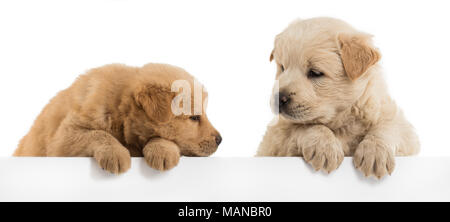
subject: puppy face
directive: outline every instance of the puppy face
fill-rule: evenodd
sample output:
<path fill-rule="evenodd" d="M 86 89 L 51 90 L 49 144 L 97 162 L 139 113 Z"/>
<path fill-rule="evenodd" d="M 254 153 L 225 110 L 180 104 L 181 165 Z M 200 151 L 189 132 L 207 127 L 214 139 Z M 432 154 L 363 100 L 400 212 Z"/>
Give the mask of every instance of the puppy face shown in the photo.
<path fill-rule="evenodd" d="M 169 124 L 163 124 L 163 128 L 165 132 L 160 133 L 169 138 L 177 143 L 181 149 L 182 155 L 189 156 L 208 156 L 216 151 L 222 139 L 218 131 L 212 126 L 207 117 L 205 108 L 202 108 L 201 114 L 194 114 L 193 107 L 192 108 L 191 115 L 182 114 L 176 116 L 171 112 L 172 117 Z M 206 105 L 205 102 L 208 94 L 203 93 L 202 103 Z"/>
<path fill-rule="evenodd" d="M 201 96 L 194 96 L 196 90 L 194 87 L 202 87 L 200 86 L 195 86 L 193 78 L 183 70 L 175 67 L 164 67 L 159 78 L 150 80 L 136 91 L 135 98 L 140 108 L 148 118 L 145 124 L 154 133 L 160 137 L 175 142 L 179 147 L 182 155 L 189 156 L 208 156 L 215 152 L 222 139 L 218 131 L 212 125 L 209 121 L 206 114 L 206 109 L 207 93 L 200 91 Z M 191 100 L 189 114 L 173 112 L 173 103 L 181 92 L 173 92 L 171 86 L 176 80 L 181 80 L 187 82 L 192 90 L 188 94 Z M 201 107 L 201 112 L 198 112 L 198 107 Z M 182 101 L 181 105 L 187 101 Z M 197 109 L 193 108 L 197 105 Z"/>
<path fill-rule="evenodd" d="M 352 106 L 362 93 L 367 83 L 367 75 L 363 75 L 379 60 L 380 56 L 376 49 L 371 46 L 370 36 L 358 32 L 342 21 L 329 18 L 316 18 L 292 23 L 289 27 L 276 37 L 275 44 L 271 57 L 277 64 L 277 72 L 276 76 L 278 87 L 274 87 L 271 103 L 274 110 L 279 110 L 281 118 L 300 123 L 329 123 L 337 113 Z"/>

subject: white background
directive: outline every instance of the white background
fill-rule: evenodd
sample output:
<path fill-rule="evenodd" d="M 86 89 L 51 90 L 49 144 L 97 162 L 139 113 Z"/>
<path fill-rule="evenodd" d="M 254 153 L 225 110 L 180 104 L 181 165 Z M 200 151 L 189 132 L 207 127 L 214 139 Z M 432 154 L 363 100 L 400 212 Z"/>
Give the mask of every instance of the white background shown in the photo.
<path fill-rule="evenodd" d="M 225 139 L 214 156 L 250 156 L 254 154 L 272 116 L 269 106 L 269 98 L 275 74 L 275 65 L 269 62 L 269 55 L 272 49 L 274 36 L 283 30 L 293 19 L 326 16 L 341 18 L 361 30 L 375 35 L 375 43 L 383 54 L 382 62 L 391 93 L 416 128 L 422 143 L 421 156 L 438 156 L 450 154 L 449 129 L 450 124 L 449 87 L 450 17 L 448 1 L 281 1 L 124 1 L 0 1 L 0 136 L 0 156 L 11 156 L 22 136 L 26 134 L 35 118 L 47 102 L 59 91 L 69 86 L 79 74 L 90 68 L 112 63 L 122 63 L 139 66 L 149 62 L 167 63 L 183 67 L 205 84 L 209 92 L 208 117 Z"/>

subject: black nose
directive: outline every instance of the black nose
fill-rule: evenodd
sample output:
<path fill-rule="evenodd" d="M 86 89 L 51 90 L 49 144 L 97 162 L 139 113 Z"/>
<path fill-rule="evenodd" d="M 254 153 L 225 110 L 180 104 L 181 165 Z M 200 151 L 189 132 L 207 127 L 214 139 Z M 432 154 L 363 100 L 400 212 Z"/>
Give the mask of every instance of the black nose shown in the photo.
<path fill-rule="evenodd" d="M 222 141 L 222 137 L 219 135 L 215 137 L 215 141 L 217 145 L 221 145 L 220 144 Z"/>
<path fill-rule="evenodd" d="M 290 99 L 288 95 L 282 92 L 281 91 L 278 95 L 278 106 L 280 109 L 290 102 Z"/>

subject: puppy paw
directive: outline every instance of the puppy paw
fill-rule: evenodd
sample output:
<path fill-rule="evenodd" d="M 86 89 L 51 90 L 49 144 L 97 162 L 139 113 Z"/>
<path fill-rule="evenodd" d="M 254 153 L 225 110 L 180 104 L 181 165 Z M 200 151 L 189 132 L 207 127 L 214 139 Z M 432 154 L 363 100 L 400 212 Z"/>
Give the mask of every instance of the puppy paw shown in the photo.
<path fill-rule="evenodd" d="M 116 148 L 99 150 L 95 152 L 94 157 L 97 161 L 100 167 L 105 170 L 111 173 L 118 174 L 126 172 L 131 166 L 131 157 L 129 152 L 126 148 L 122 147 L 121 147 Z"/>
<path fill-rule="evenodd" d="M 143 154 L 146 161 L 149 166 L 157 170 L 162 171 L 170 170 L 178 164 L 180 157 L 180 152 L 178 146 L 172 142 L 165 140 L 160 139 L 153 141 L 146 145 L 143 150 Z"/>
<path fill-rule="evenodd" d="M 393 171 L 395 167 L 395 161 L 393 149 L 389 148 L 380 142 L 373 141 L 375 140 L 366 139 L 361 142 L 356 150 L 354 154 L 353 160 L 355 167 L 361 171 L 366 177 L 375 176 L 379 179 L 388 174 L 390 175 Z"/>
<path fill-rule="evenodd" d="M 334 170 L 338 168 L 342 162 L 344 158 L 344 153 L 342 147 L 340 143 L 336 138 L 333 138 L 328 140 L 317 140 L 315 144 L 311 144 L 308 146 L 304 146 L 302 151 L 303 153 L 303 157 L 305 161 L 312 165 L 313 168 L 317 171 L 321 169 L 329 173 Z"/>

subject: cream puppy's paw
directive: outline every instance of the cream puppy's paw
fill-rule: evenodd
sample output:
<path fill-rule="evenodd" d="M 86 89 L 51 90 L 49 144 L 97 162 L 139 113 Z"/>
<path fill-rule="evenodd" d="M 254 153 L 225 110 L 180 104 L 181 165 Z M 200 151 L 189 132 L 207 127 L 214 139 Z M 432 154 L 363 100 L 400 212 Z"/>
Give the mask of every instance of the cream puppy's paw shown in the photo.
<path fill-rule="evenodd" d="M 329 173 L 334 170 L 338 168 L 342 162 L 344 158 L 344 154 L 341 143 L 334 135 L 331 130 L 323 126 L 315 126 L 311 127 L 301 140 L 301 145 L 303 157 L 305 161 L 312 165 L 313 168 L 317 171 L 321 169 Z"/>
<path fill-rule="evenodd" d="M 144 147 L 143 152 L 144 157 L 148 165 L 153 168 L 157 170 L 162 171 L 170 170 L 178 164 L 180 157 L 180 151 L 177 145 L 170 141 L 158 138 L 152 140 Z"/>
<path fill-rule="evenodd" d="M 353 160 L 355 167 L 361 171 L 366 177 L 375 176 L 380 179 L 387 174 L 391 174 L 395 167 L 395 159 L 393 149 L 385 145 L 381 142 L 373 139 L 364 139 L 359 145 L 356 150 L 354 154 Z"/>
<path fill-rule="evenodd" d="M 110 148 L 102 149 L 97 150 L 94 154 L 94 157 L 97 161 L 100 167 L 105 170 L 111 173 L 118 174 L 126 172 L 131 166 L 131 157 L 129 152 L 126 148 L 122 147 L 114 147 Z"/>
<path fill-rule="evenodd" d="M 303 149 L 303 156 L 306 162 L 312 165 L 313 168 L 317 171 L 321 169 L 329 173 L 334 170 L 338 168 L 342 162 L 344 158 L 344 153 L 340 144 L 338 140 L 332 140 L 330 141 L 321 141 L 311 146 L 305 147 Z"/>

